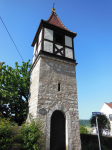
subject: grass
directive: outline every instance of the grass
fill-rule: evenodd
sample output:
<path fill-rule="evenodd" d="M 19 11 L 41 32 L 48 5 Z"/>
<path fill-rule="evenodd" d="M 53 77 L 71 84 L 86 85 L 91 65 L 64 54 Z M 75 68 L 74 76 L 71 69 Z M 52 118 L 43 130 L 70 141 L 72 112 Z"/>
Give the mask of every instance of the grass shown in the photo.
<path fill-rule="evenodd" d="M 93 130 L 93 128 L 89 126 L 86 126 L 86 128 L 89 134 L 91 134 Z"/>

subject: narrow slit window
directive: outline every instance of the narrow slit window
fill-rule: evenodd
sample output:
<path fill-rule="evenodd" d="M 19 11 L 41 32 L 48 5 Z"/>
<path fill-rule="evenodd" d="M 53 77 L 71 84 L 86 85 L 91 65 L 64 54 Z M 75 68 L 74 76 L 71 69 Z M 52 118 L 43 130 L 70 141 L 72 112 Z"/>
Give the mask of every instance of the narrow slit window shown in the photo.
<path fill-rule="evenodd" d="M 58 91 L 60 91 L 60 83 L 58 83 Z"/>

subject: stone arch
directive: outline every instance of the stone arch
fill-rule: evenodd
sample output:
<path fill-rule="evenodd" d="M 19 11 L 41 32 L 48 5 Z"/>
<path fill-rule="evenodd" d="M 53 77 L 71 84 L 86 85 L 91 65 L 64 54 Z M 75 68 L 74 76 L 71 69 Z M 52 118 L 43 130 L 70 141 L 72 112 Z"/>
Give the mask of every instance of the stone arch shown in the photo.
<path fill-rule="evenodd" d="M 66 128 L 65 126 L 66 132 L 66 150 L 71 150 L 72 145 L 70 144 L 72 144 L 71 137 L 71 120 L 70 115 L 66 108 L 60 104 L 57 104 L 51 108 L 50 109 L 48 113 L 47 114 L 46 122 L 47 120 L 46 125 L 46 150 L 50 150 L 50 132 L 51 118 L 52 115 L 55 110 L 59 110 L 60 111 L 64 114 L 65 118 L 66 122 L 65 120 L 66 124 Z"/>

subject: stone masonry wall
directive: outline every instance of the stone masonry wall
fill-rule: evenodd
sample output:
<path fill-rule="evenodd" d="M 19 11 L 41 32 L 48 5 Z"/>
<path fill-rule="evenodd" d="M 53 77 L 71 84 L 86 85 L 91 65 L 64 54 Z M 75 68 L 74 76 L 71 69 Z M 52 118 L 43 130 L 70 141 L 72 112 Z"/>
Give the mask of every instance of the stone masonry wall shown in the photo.
<path fill-rule="evenodd" d="M 30 100 L 29 101 L 29 105 L 31 105 L 29 109 L 29 112 L 35 115 L 37 114 L 37 116 L 36 117 L 41 119 L 42 123 L 42 127 L 44 130 L 44 134 L 46 142 L 46 144 L 44 148 L 44 150 L 50 150 L 50 118 L 54 110 L 59 110 L 63 112 L 66 120 L 66 150 L 81 150 L 80 134 L 79 127 L 78 103 L 77 100 L 77 90 L 76 79 L 75 64 L 61 60 L 42 55 L 41 55 L 37 61 L 38 61 L 35 66 L 33 70 L 31 79 L 32 83 L 30 88 L 31 94 Z M 47 114 L 43 116 L 43 115 L 39 114 L 39 110 L 43 108 L 47 110 Z M 60 83 L 60 91 L 58 91 L 58 83 Z"/>
<path fill-rule="evenodd" d="M 38 60 L 35 64 L 33 69 L 32 69 L 30 81 L 30 91 L 29 106 L 29 114 L 33 114 L 32 115 L 34 118 L 37 117 L 37 112 L 38 98 L 38 92 L 39 82 L 39 78 L 40 64 L 40 60 Z"/>

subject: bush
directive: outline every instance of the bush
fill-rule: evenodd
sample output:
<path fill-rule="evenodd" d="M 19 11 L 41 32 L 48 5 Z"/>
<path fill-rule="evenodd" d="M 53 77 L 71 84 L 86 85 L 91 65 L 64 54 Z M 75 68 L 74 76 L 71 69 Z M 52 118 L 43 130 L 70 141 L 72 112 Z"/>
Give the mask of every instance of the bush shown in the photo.
<path fill-rule="evenodd" d="M 82 150 L 99 150 L 99 145 L 97 144 L 92 145 L 94 146 L 87 146 L 83 145 L 82 147 Z"/>
<path fill-rule="evenodd" d="M 14 126 L 13 132 L 15 133 L 13 141 L 14 145 L 17 144 L 17 143 L 22 145 L 23 143 L 21 132 L 21 126 L 16 126 L 15 128 Z"/>
<path fill-rule="evenodd" d="M 87 130 L 84 126 L 80 125 L 80 133 L 87 134 Z"/>
<path fill-rule="evenodd" d="M 0 115 L 0 149 L 2 150 L 6 150 L 7 148 L 7 150 L 11 148 L 13 142 L 13 138 L 14 134 L 12 128 L 13 124 L 14 125 L 10 120 L 11 119 L 2 118 Z"/>
<path fill-rule="evenodd" d="M 42 135 L 41 124 L 39 120 L 36 120 L 36 121 L 33 119 L 32 118 L 30 123 L 24 123 L 21 128 L 21 133 L 23 141 L 24 141 L 23 146 L 25 149 L 30 150 L 40 150 L 40 148 L 42 141 Z"/>
<path fill-rule="evenodd" d="M 99 146 L 98 137 L 97 135 L 87 134 L 80 134 L 81 140 L 82 150 L 91 150 L 89 149 L 93 150 L 97 150 L 98 149 L 99 150 Z M 100 140 L 101 145 L 101 149 L 104 150 L 112 150 L 112 143 L 111 145 L 112 141 L 112 138 L 110 137 L 108 137 L 102 136 L 102 141 Z"/>

